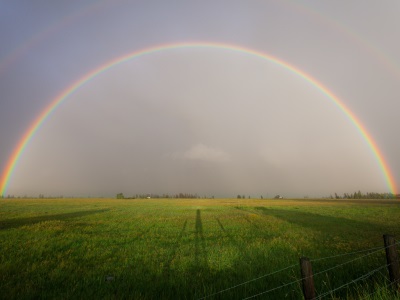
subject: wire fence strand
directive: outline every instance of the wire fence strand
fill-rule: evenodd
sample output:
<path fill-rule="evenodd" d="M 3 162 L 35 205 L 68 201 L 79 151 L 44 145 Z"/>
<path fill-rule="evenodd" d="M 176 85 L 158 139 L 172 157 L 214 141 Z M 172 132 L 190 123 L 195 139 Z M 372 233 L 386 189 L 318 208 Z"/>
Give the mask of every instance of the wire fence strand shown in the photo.
<path fill-rule="evenodd" d="M 339 257 L 368 252 L 370 252 L 366 254 L 358 257 L 343 263 L 334 266 L 304 278 L 305 279 L 319 275 L 335 269 L 342 266 L 361 259 L 379 252 L 389 247 L 400 244 L 400 241 L 392 245 L 384 247 L 377 247 L 336 255 L 315 259 L 309 261 L 314 262 Z M 198 299 L 199 300 L 205 299 L 228 291 L 252 282 L 265 278 L 292 268 L 299 264 L 294 264 L 284 268 L 261 276 L 241 283 L 208 295 Z M 375 273 L 390 265 L 386 264 L 379 267 L 339 287 L 329 291 L 317 297 L 316 299 L 320 299 L 328 295 L 349 285 L 372 276 Z M 277 290 L 294 284 L 299 282 L 304 279 L 298 279 L 291 282 L 283 284 L 279 286 L 259 293 L 248 297 L 244 298 L 244 300 L 254 298 Z"/>
<path fill-rule="evenodd" d="M 322 298 L 340 289 L 353 283 L 355 283 L 361 280 L 363 280 L 371 276 L 375 273 L 379 273 L 380 274 L 390 283 L 389 286 L 394 284 L 397 282 L 392 282 L 388 279 L 386 275 L 382 274 L 382 269 L 386 268 L 392 264 L 394 264 L 392 263 L 390 264 L 386 264 L 375 269 L 361 276 L 356 279 L 352 280 L 349 282 L 339 287 L 329 291 L 316 297 L 317 300 Z M 367 296 L 371 295 L 376 292 L 374 290 L 374 292 L 368 295 Z M 397 263 L 400 261 L 396 261 Z"/>
<path fill-rule="evenodd" d="M 361 300 L 364 300 L 368 298 L 379 291 L 379 289 L 374 290 L 372 293 L 367 294 L 365 297 L 361 298 Z M 388 288 L 392 288 L 390 287 L 397 283 L 400 282 L 400 280 L 395 280 L 397 281 L 392 282 L 385 287 Z"/>
<path fill-rule="evenodd" d="M 296 264 L 292 264 L 294 265 L 291 265 L 282 269 L 269 273 L 253 279 L 247 281 L 233 286 L 219 291 L 214 293 L 198 299 L 199 300 L 205 299 L 216 295 L 222 293 L 223 293 L 238 287 L 249 283 L 252 282 L 256 281 L 260 279 L 265 278 L 284 271 L 294 267 L 298 265 Z"/>
<path fill-rule="evenodd" d="M 271 289 L 254 295 L 249 297 L 244 298 L 243 300 L 251 299 L 259 296 L 265 294 L 269 293 L 276 290 L 280 289 L 284 287 L 289 286 L 296 283 L 300 282 L 303 279 L 300 279 L 293 281 Z"/>
<path fill-rule="evenodd" d="M 383 266 L 377 268 L 351 281 L 327 292 L 316 297 L 317 300 L 322 298 L 335 292 L 349 285 L 365 279 L 369 277 L 380 270 L 387 267 L 387 265 L 383 265 Z"/>
<path fill-rule="evenodd" d="M 315 262 L 328 259 L 345 256 L 361 253 L 366 252 L 378 250 L 382 249 L 382 250 L 387 248 L 383 246 L 378 246 L 380 247 L 377 247 L 361 250 L 356 251 L 352 252 L 348 252 L 343 254 L 339 254 L 331 256 L 320 258 L 310 260 L 310 262 Z M 400 244 L 400 240 L 398 241 L 395 239 L 397 242 L 393 245 L 397 245 Z"/>
<path fill-rule="evenodd" d="M 314 276 L 327 272 L 342 266 L 361 259 L 379 252 L 380 251 L 390 247 L 393 246 L 393 245 L 392 245 L 385 247 L 381 247 L 377 250 L 374 251 L 366 254 L 362 256 L 358 257 L 346 262 L 342 263 L 330 268 L 324 270 L 316 273 L 312 275 Z M 398 243 L 393 244 L 396 245 L 400 244 L 400 242 L 396 242 Z"/>
<path fill-rule="evenodd" d="M 379 247 L 376 247 L 368 249 L 361 250 L 347 253 L 330 256 L 310 260 L 310 262 L 316 262 L 318 261 L 330 259 L 340 257 L 352 255 L 362 253 L 376 250 L 385 249 L 384 245 Z"/>
<path fill-rule="evenodd" d="M 355 261 L 360 260 L 366 257 L 374 254 L 386 248 L 382 247 L 384 248 L 375 251 L 353 259 L 343 263 L 336 265 L 332 267 L 319 272 L 313 274 L 314 277 L 318 275 L 322 274 L 335 269 L 337 268 L 345 265 Z"/>

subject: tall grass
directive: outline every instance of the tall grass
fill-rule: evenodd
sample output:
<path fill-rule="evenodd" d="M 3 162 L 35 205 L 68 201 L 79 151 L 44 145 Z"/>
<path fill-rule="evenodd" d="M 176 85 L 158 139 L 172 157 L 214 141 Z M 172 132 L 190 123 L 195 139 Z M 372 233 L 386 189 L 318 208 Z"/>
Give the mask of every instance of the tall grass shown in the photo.
<path fill-rule="evenodd" d="M 215 294 L 207 299 L 241 299 L 264 292 L 288 283 L 295 283 L 254 298 L 287 299 L 302 299 L 298 258 L 304 256 L 315 259 L 383 246 L 382 234 L 387 233 L 400 237 L 400 204 L 396 202 L 358 202 L 303 200 L 247 200 L 226 199 L 204 200 L 148 199 L 144 200 L 76 199 L 37 200 L 1 200 L 0 208 L 0 297 L 7 299 L 42 298 L 110 298 L 155 299 L 196 299 Z M 315 280 L 317 294 L 321 295 L 349 282 L 376 268 L 385 264 L 384 250 L 380 249 L 367 256 L 371 252 L 365 252 L 313 261 Z M 387 299 L 395 297 L 387 281 L 387 270 L 383 269 L 366 279 L 327 295 L 328 299 L 348 298 Z M 289 266 L 287 270 L 268 276 L 261 276 Z M 352 261 L 327 272 L 319 273 L 348 261 Z M 246 284 L 241 283 L 261 277 Z M 238 285 L 233 289 L 217 292 Z"/>

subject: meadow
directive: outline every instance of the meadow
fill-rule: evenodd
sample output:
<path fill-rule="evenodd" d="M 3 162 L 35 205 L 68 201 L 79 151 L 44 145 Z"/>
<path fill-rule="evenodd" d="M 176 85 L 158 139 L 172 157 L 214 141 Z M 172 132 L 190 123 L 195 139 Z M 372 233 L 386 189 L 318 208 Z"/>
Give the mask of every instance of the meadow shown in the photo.
<path fill-rule="evenodd" d="M 303 299 L 300 278 L 299 257 L 306 256 L 312 260 L 317 295 L 327 299 L 392 299 L 400 296 L 392 294 L 386 267 L 381 268 L 363 280 L 351 281 L 386 264 L 382 235 L 390 234 L 400 239 L 400 205 L 399 201 L 371 200 L 324 200 L 304 199 L 298 200 L 214 199 L 1 199 L 0 204 L 0 299 L 79 299 L 83 298 L 98 299 L 243 299 L 255 296 L 251 299 Z"/>

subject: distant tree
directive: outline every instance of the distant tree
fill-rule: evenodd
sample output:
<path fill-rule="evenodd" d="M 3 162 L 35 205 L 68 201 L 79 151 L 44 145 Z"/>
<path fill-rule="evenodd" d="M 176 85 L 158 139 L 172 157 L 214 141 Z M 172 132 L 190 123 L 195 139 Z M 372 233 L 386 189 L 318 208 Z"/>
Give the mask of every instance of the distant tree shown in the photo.
<path fill-rule="evenodd" d="M 382 193 L 372 192 L 362 193 L 359 189 L 359 191 L 352 193 L 343 193 L 343 196 L 339 196 L 336 192 L 334 198 L 339 199 L 395 199 L 396 197 L 397 196 L 392 193 Z M 331 196 L 327 198 L 333 198 L 331 194 Z"/>
<path fill-rule="evenodd" d="M 241 199 L 241 195 L 237 195 L 237 199 Z"/>
<path fill-rule="evenodd" d="M 261 194 L 260 199 L 263 199 L 263 196 Z"/>
<path fill-rule="evenodd" d="M 117 199 L 124 199 L 125 198 L 123 194 L 124 193 L 118 193 L 116 196 Z"/>

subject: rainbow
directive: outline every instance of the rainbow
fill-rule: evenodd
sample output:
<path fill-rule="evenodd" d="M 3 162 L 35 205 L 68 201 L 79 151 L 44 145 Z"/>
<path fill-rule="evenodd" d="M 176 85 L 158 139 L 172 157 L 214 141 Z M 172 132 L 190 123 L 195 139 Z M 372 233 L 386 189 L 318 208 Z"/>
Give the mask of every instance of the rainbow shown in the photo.
<path fill-rule="evenodd" d="M 280 66 L 296 74 L 315 87 L 336 105 L 339 109 L 343 111 L 353 124 L 359 131 L 372 151 L 384 176 L 388 187 L 391 193 L 396 194 L 396 189 L 393 176 L 388 165 L 374 140 L 354 114 L 346 107 L 344 103 L 321 83 L 309 75 L 297 68 L 284 61 L 265 53 L 240 46 L 227 44 L 207 42 L 192 42 L 188 43 L 179 43 L 159 45 L 132 52 L 114 59 L 102 65 L 88 73 L 61 92 L 40 114 L 31 125 L 19 141 L 6 164 L 5 168 L 0 177 L 0 195 L 5 195 L 9 183 L 14 170 L 27 145 L 49 115 L 69 96 L 75 92 L 81 87 L 100 74 L 129 60 L 158 52 L 183 48 L 203 48 L 224 50 L 228 50 L 261 58 Z"/>

